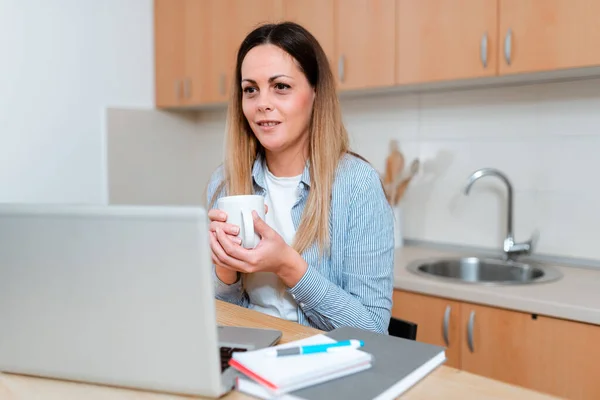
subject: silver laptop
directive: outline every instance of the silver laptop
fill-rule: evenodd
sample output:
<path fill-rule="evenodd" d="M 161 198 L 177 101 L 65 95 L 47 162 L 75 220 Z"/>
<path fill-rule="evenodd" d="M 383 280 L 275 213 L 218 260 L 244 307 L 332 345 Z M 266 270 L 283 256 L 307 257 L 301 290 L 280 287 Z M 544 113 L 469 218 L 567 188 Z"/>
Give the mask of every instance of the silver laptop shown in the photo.
<path fill-rule="evenodd" d="M 244 328 L 218 327 L 216 322 L 207 216 L 202 208 L 169 207 L 0 205 L 0 371 L 166 392 L 218 397 L 232 389 L 235 372 L 232 368 L 221 369 L 220 344 L 231 348 L 252 349 L 273 345 L 279 341 L 281 331 Z"/>

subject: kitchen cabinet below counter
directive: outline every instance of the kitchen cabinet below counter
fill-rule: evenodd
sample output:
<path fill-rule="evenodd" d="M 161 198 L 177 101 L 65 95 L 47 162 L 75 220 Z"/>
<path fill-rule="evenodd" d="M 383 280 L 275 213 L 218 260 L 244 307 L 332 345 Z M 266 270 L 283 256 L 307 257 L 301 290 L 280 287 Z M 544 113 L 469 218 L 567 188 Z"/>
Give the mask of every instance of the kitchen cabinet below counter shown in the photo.
<path fill-rule="evenodd" d="M 600 348 L 597 344 L 600 334 L 600 326 L 464 302 L 399 290 L 395 290 L 392 316 L 417 323 L 417 340 L 446 347 L 447 365 L 493 379 L 541 392 L 571 399 L 583 399 L 600 398 L 600 383 L 597 379 L 595 365 L 600 355 Z"/>
<path fill-rule="evenodd" d="M 444 251 L 418 246 L 408 246 L 396 251 L 395 283 L 393 316 L 418 323 L 417 340 L 447 347 L 447 365 L 480 375 L 557 396 L 573 399 L 600 398 L 600 383 L 597 379 L 593 364 L 600 356 L 600 348 L 597 344 L 600 336 L 600 270 L 570 267 L 552 264 L 564 275 L 559 281 L 537 284 L 496 286 L 455 283 L 422 277 L 407 271 L 406 266 L 414 260 L 463 256 L 479 254 Z"/>

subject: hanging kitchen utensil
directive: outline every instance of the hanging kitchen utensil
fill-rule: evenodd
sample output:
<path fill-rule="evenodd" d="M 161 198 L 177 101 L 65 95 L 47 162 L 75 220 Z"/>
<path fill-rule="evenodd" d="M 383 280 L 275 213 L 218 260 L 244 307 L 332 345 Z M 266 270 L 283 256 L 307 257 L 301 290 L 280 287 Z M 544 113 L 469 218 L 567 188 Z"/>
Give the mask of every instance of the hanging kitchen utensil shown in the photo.
<path fill-rule="evenodd" d="M 392 203 L 394 206 L 398 204 L 404 195 L 408 186 L 413 178 L 417 173 L 419 169 L 420 165 L 419 159 L 414 159 L 410 166 L 409 176 L 402 180 L 400 184 L 394 187 L 392 199 Z"/>
<path fill-rule="evenodd" d="M 384 178 L 384 186 L 387 198 L 390 203 L 393 201 L 394 189 L 399 182 L 403 171 L 405 162 L 403 154 L 400 152 L 398 142 L 395 140 L 390 140 L 390 153 L 386 160 L 386 168 Z"/>

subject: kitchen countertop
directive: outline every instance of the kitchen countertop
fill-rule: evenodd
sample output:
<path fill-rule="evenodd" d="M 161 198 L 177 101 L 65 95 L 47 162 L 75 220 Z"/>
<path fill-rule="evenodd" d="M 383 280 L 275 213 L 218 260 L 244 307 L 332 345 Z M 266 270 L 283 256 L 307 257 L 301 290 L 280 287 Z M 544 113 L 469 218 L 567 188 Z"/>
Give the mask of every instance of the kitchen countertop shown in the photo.
<path fill-rule="evenodd" d="M 519 285 L 499 285 L 495 286 L 448 282 L 437 279 L 422 277 L 407 270 L 407 265 L 414 260 L 443 257 L 476 256 L 480 254 L 457 250 L 441 250 L 424 246 L 415 246 L 411 245 L 396 249 L 395 257 L 394 288 L 441 297 L 520 311 L 593 324 L 600 325 L 600 270 L 547 263 L 558 269 L 564 276 L 558 280 L 550 282 Z"/>

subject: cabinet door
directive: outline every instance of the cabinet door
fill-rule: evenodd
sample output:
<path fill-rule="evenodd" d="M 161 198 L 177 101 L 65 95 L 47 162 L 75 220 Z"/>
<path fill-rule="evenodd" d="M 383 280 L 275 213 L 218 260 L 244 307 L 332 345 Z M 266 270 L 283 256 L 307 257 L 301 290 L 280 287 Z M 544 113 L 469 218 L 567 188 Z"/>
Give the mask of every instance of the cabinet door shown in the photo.
<path fill-rule="evenodd" d="M 155 100 L 157 108 L 178 106 L 183 100 L 184 53 L 184 40 L 185 0 L 154 0 L 155 62 Z"/>
<path fill-rule="evenodd" d="M 600 337 L 600 327 L 586 324 L 489 307 L 463 303 L 461 312 L 464 336 L 462 351 L 462 369 L 483 376 L 558 396 L 573 399 L 583 399 L 600 398 L 600 382 L 597 378 L 596 367 L 597 361 L 600 357 L 600 347 L 597 342 Z M 470 331 L 472 338 L 469 342 Z"/>
<path fill-rule="evenodd" d="M 531 72 L 600 65 L 600 33 L 598 16 L 600 12 L 600 2 L 596 0 L 499 0 L 499 11 L 500 19 L 499 30 L 501 43 L 499 56 L 500 74 Z"/>
<path fill-rule="evenodd" d="M 336 69 L 340 90 L 357 89 L 390 86 L 394 85 L 395 65 L 395 0 L 336 0 L 335 6 L 336 22 Z"/>
<path fill-rule="evenodd" d="M 461 347 L 459 330 L 460 326 L 460 303 L 455 301 L 403 291 L 395 290 L 393 296 L 393 303 L 392 316 L 413 322 L 417 324 L 417 341 L 447 347 L 446 352 L 447 361 L 445 365 L 460 368 Z"/>
<path fill-rule="evenodd" d="M 334 0 L 284 0 L 283 5 L 283 19 L 295 22 L 301 25 L 314 35 L 320 44 L 327 56 L 331 65 L 335 57 L 334 48 L 335 33 L 334 24 Z"/>
<path fill-rule="evenodd" d="M 204 84 L 205 90 L 204 103 L 210 103 L 227 102 L 234 76 L 234 71 L 237 52 L 242 41 L 249 32 L 261 23 L 281 21 L 282 11 L 282 0 L 204 0 L 209 35 L 208 48 L 208 57 L 210 61 L 205 67 L 206 71 L 206 76 Z"/>
<path fill-rule="evenodd" d="M 396 11 L 396 72 L 396 84 L 404 84 L 492 76 L 497 74 L 497 0 L 397 0 Z"/>
<path fill-rule="evenodd" d="M 207 10 L 209 10 L 211 0 L 185 0 L 185 39 L 184 43 L 185 53 L 183 87 L 182 91 L 184 100 L 183 103 L 187 105 L 196 105 L 208 102 L 207 84 L 208 80 L 209 66 L 212 60 L 208 51 L 210 40 L 211 42 L 209 20 Z"/>

